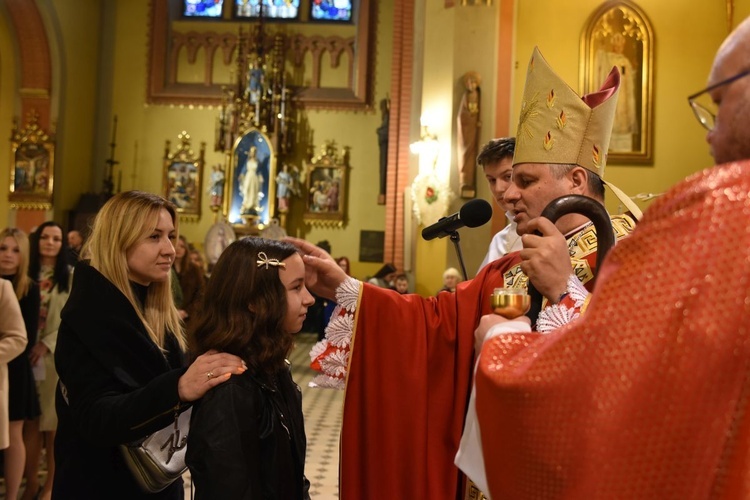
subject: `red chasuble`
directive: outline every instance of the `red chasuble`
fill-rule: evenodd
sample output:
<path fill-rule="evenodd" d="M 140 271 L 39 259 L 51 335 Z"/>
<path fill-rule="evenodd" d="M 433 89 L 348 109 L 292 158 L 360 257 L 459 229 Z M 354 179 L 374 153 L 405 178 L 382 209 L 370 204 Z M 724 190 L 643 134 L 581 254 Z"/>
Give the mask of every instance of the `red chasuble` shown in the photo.
<path fill-rule="evenodd" d="M 409 499 L 452 500 L 463 496 L 463 477 L 453 463 L 460 442 L 472 381 L 474 357 L 474 331 L 482 315 L 490 313 L 490 297 L 495 287 L 526 287 L 527 278 L 519 269 L 520 256 L 517 252 L 489 264 L 472 280 L 459 284 L 455 293 L 441 292 L 438 296 L 425 299 L 417 295 L 404 295 L 365 284 L 356 314 L 356 325 L 352 341 L 345 396 L 341 439 L 340 496 L 341 500 Z M 593 226 L 588 226 L 569 237 L 574 271 L 587 288 L 592 289 L 596 258 L 596 238 Z M 614 216 L 612 220 L 617 239 L 626 236 L 633 228 L 632 220 L 624 216 Z"/>
<path fill-rule="evenodd" d="M 437 297 L 425 299 L 417 295 L 404 295 L 365 284 L 357 314 L 357 323 L 352 342 L 350 366 L 346 386 L 341 436 L 340 495 L 341 500 L 410 499 L 459 499 L 460 473 L 452 463 L 460 441 L 473 370 L 475 326 L 482 315 L 490 313 L 490 296 L 495 288 L 504 286 L 502 273 L 519 261 L 518 252 L 485 267 L 475 279 L 459 284 L 455 293 L 441 292 Z"/>
<path fill-rule="evenodd" d="M 724 165 L 692 176 L 654 203 L 632 236 L 614 249 L 600 272 L 595 293 L 583 318 L 549 335 L 500 335 L 483 346 L 478 374 L 476 402 L 491 498 L 501 499 L 546 498 L 567 499 L 725 499 L 750 498 L 750 162 Z"/>

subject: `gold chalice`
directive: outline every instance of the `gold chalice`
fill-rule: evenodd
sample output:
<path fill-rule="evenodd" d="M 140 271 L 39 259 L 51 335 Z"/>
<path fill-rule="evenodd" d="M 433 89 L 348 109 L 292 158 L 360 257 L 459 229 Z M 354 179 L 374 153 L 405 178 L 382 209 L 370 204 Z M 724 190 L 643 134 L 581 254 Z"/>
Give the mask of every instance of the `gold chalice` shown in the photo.
<path fill-rule="evenodd" d="M 513 319 L 523 315 L 529 311 L 531 299 L 524 289 L 504 288 L 496 288 L 491 297 L 491 305 L 494 313 L 509 319 Z"/>

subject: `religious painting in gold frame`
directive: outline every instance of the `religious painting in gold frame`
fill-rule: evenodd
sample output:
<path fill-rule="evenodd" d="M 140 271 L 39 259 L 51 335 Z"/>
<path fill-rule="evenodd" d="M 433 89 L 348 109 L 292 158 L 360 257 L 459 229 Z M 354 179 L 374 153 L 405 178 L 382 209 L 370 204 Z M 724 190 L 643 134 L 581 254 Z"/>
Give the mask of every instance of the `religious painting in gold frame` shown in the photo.
<path fill-rule="evenodd" d="M 54 179 L 54 168 L 55 142 L 54 138 L 40 127 L 37 122 L 38 116 L 32 112 L 27 123 L 22 129 L 18 129 L 18 123 L 14 122 L 11 138 L 11 161 L 9 202 L 12 208 L 21 209 L 36 209 L 47 210 L 52 207 Z"/>
<path fill-rule="evenodd" d="M 199 153 L 195 154 L 191 147 L 191 140 L 188 132 L 182 131 L 178 136 L 180 143 L 175 151 L 170 151 L 170 141 L 166 141 L 165 149 L 163 187 L 164 197 L 174 204 L 177 212 L 181 218 L 194 219 L 200 218 L 201 210 L 202 177 L 205 160 L 205 142 L 201 142 Z"/>
<path fill-rule="evenodd" d="M 339 154 L 334 141 L 328 141 L 324 147 L 320 155 L 312 160 L 311 164 L 307 166 L 306 197 L 306 210 L 303 216 L 304 223 L 312 225 L 343 227 L 346 221 L 346 212 L 348 165 L 348 148 L 345 148 L 343 156 Z"/>
<path fill-rule="evenodd" d="M 654 34 L 650 22 L 642 9 L 629 0 L 610 0 L 603 3 L 590 17 L 581 35 L 581 60 L 580 73 L 582 92 L 589 93 L 598 90 L 609 72 L 615 66 L 620 70 L 621 80 L 618 102 L 608 154 L 608 163 L 633 164 L 651 164 L 653 160 L 652 146 L 653 126 L 653 80 Z"/>
<path fill-rule="evenodd" d="M 257 128 L 252 127 L 245 130 L 235 141 L 231 156 L 228 187 L 229 191 L 225 197 L 225 214 L 229 223 L 240 233 L 254 233 L 270 224 L 275 209 L 276 177 L 276 156 L 272 140 L 269 136 Z"/>

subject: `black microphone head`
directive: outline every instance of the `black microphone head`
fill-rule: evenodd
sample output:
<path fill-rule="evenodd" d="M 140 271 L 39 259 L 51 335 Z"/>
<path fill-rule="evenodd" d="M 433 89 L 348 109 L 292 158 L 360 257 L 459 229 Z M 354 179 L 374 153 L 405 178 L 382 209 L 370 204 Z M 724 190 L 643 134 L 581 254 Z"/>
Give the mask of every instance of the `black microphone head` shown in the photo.
<path fill-rule="evenodd" d="M 489 221 L 492 217 L 492 207 L 488 202 L 482 199 L 474 199 L 464 204 L 459 211 L 460 219 L 465 226 L 473 228 L 483 225 Z"/>

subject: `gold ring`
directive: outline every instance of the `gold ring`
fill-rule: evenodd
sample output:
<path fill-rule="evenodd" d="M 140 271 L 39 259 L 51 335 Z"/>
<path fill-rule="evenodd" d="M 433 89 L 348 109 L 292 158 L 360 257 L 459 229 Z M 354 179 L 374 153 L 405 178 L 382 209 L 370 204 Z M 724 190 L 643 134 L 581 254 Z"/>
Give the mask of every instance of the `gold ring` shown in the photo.
<path fill-rule="evenodd" d="M 206 373 L 207 380 L 209 380 L 214 377 L 214 375 L 212 371 L 210 371 Z"/>

